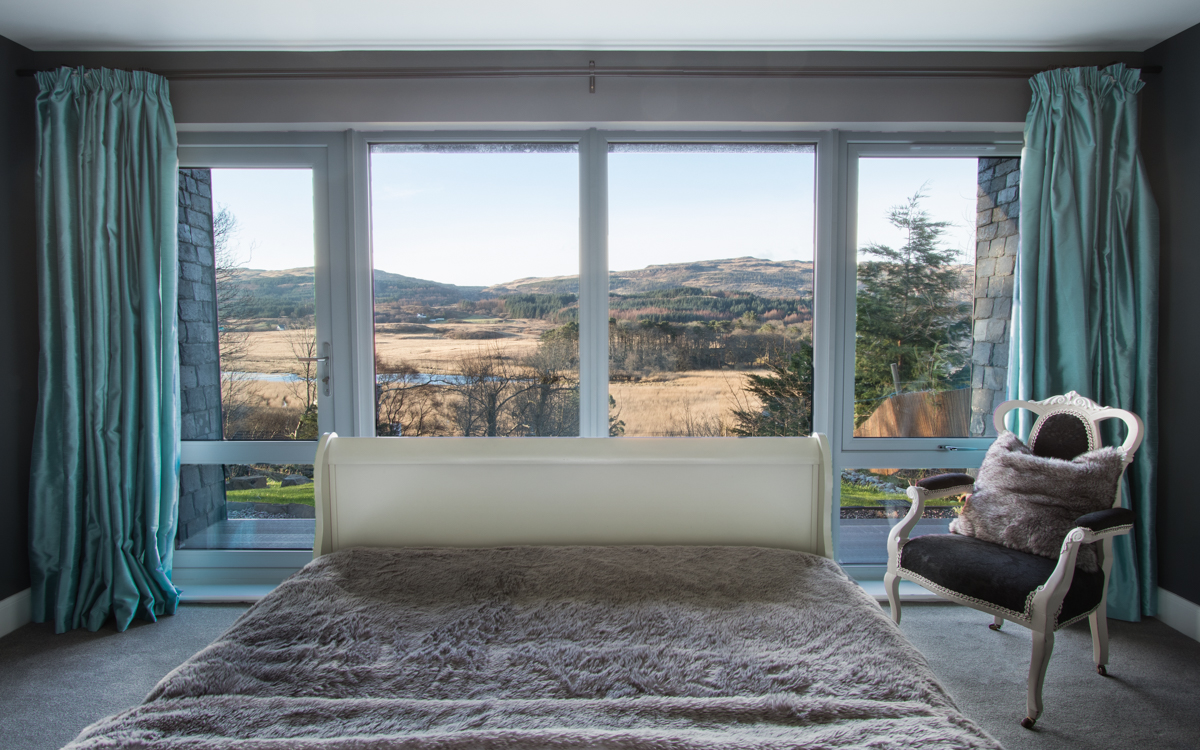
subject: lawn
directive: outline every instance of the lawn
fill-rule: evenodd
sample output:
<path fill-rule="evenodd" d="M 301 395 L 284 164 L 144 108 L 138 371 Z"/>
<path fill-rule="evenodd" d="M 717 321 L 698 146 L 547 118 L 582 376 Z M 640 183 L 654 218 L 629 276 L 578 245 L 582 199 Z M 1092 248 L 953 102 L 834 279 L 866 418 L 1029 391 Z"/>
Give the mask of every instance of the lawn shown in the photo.
<path fill-rule="evenodd" d="M 314 495 L 315 483 L 310 483 L 296 486 L 282 487 L 280 482 L 267 478 L 268 487 L 264 489 L 226 490 L 226 500 L 234 502 L 255 502 L 281 504 L 296 503 L 308 505 L 315 505 Z"/>
<path fill-rule="evenodd" d="M 843 479 L 841 483 L 841 506 L 883 506 L 884 501 L 899 501 L 907 504 L 909 502 L 905 492 L 907 488 L 896 487 L 895 492 L 886 492 L 876 488 L 853 484 Z M 951 497 L 926 501 L 926 506 L 953 506 L 957 504 L 957 498 Z"/>

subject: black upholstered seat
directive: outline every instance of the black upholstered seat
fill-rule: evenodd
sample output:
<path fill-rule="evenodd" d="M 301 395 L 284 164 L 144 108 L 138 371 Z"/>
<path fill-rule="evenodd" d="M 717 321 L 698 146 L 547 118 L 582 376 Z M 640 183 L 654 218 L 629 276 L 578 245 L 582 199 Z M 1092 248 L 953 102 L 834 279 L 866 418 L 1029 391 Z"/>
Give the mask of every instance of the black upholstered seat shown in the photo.
<path fill-rule="evenodd" d="M 952 592 L 996 605 L 1029 617 L 1027 606 L 1030 593 L 1047 582 L 1059 560 L 1012 549 L 974 538 L 955 534 L 935 534 L 910 538 L 900 551 L 900 567 Z M 1090 573 L 1077 568 L 1057 619 L 1057 623 L 1064 623 L 1088 613 L 1100 604 L 1105 586 L 1104 572 L 1100 571 Z"/>

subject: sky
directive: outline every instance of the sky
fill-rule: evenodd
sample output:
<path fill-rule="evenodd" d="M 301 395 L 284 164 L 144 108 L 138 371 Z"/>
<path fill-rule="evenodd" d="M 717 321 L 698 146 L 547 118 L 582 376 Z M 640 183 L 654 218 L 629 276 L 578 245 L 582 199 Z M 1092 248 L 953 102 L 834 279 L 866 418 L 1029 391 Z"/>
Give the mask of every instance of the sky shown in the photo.
<path fill-rule="evenodd" d="M 373 254 L 376 269 L 458 285 L 488 285 L 531 276 L 571 275 L 578 273 L 578 155 L 573 153 L 374 153 L 371 164 Z M 609 265 L 612 270 L 632 270 L 650 265 L 746 256 L 775 260 L 812 260 L 814 208 L 814 155 L 810 153 L 618 153 L 609 154 Z M 278 269 L 313 266 L 312 171 L 303 169 L 213 169 L 213 195 L 216 208 L 227 207 L 238 219 L 231 243 L 240 262 L 247 268 Z M 959 251 L 967 263 L 973 250 L 977 161 L 973 158 L 860 159 L 857 237 L 859 247 L 870 242 L 900 245 L 904 236 L 885 221 L 887 210 L 922 189 L 924 208 L 937 220 L 952 221 L 943 246 Z"/>

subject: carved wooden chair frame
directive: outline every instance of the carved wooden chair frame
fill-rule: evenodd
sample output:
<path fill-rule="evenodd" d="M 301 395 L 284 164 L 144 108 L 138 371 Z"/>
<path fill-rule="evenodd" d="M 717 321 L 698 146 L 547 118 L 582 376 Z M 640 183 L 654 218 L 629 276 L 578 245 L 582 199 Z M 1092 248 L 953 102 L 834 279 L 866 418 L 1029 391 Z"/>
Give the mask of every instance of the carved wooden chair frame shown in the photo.
<path fill-rule="evenodd" d="M 909 580 L 950 600 L 993 615 L 994 621 L 989 627 L 998 631 L 1006 618 L 1033 631 L 1032 655 L 1027 684 L 1027 715 L 1020 723 L 1031 729 L 1043 710 L 1042 688 L 1057 629 L 1088 616 L 1092 635 L 1094 661 L 1099 674 L 1107 676 L 1108 640 L 1106 611 L 1107 590 L 1113 557 L 1113 536 L 1130 532 L 1133 525 L 1133 513 L 1120 508 L 1121 490 L 1120 484 L 1111 509 L 1091 516 L 1102 516 L 1087 527 L 1079 526 L 1069 531 L 1063 542 L 1057 564 L 1049 578 L 1032 593 L 1025 612 L 1019 612 L 958 593 L 903 568 L 900 553 L 922 515 L 926 501 L 972 492 L 973 480 L 965 474 L 926 478 L 906 491 L 912 503 L 906 517 L 890 531 L 887 544 L 888 558 L 885 587 L 894 622 L 900 623 L 899 581 Z M 1078 416 L 1088 428 L 1088 451 L 1100 448 L 1100 422 L 1113 418 L 1122 420 L 1128 427 L 1127 437 L 1120 447 L 1127 468 L 1144 437 L 1144 425 L 1137 415 L 1124 410 L 1102 406 L 1073 392 L 1036 402 L 1014 400 L 1003 403 L 996 409 L 993 419 L 997 434 L 1006 431 L 1005 418 L 1014 409 L 1025 408 L 1037 416 L 1031 430 L 1030 444 L 1034 442 L 1045 417 L 1065 412 Z M 1104 587 L 1100 603 L 1090 611 L 1062 622 L 1058 621 L 1059 613 L 1074 576 L 1076 557 L 1081 545 L 1101 541 L 1100 558 Z"/>

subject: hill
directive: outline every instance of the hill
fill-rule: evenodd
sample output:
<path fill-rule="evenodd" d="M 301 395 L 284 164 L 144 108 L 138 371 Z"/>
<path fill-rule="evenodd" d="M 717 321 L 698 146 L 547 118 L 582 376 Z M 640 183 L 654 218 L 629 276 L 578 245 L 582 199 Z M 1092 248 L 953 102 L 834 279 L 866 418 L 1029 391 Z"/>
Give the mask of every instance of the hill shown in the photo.
<path fill-rule="evenodd" d="M 811 297 L 813 262 L 793 261 L 772 261 L 749 257 L 649 266 L 643 269 L 609 272 L 610 292 L 617 294 L 635 294 L 684 287 L 700 288 L 713 291 L 739 291 L 770 298 Z M 520 293 L 553 294 L 578 293 L 578 275 L 557 277 L 525 278 L 487 287 L 484 292 L 497 295 Z"/>
<path fill-rule="evenodd" d="M 749 310 L 760 315 L 775 310 L 785 316 L 810 314 L 814 263 L 801 261 L 773 261 L 750 257 L 647 266 L 642 269 L 610 272 L 611 311 L 618 318 L 646 318 L 679 322 L 712 319 L 729 319 Z M 374 274 L 376 310 L 392 312 L 385 317 L 399 319 L 403 310 L 415 307 L 476 309 L 502 310 L 512 317 L 540 317 L 573 320 L 579 284 L 578 276 L 523 278 L 486 287 L 457 285 L 375 270 Z M 236 269 L 234 277 L 238 288 L 238 310 L 229 315 L 240 318 L 283 318 L 313 314 L 313 271 L 312 267 L 281 270 Z M 969 302 L 972 294 L 973 266 L 963 265 L 955 268 L 962 282 L 955 301 Z"/>
<path fill-rule="evenodd" d="M 238 309 L 229 315 L 240 318 L 275 318 L 311 315 L 313 310 L 314 286 L 314 270 L 311 266 L 281 270 L 235 269 L 230 276 L 238 291 L 235 304 Z M 376 303 L 403 303 L 433 306 L 446 306 L 458 304 L 463 299 L 474 301 L 479 299 L 483 288 L 478 286 L 460 286 L 405 276 L 378 270 L 373 272 Z"/>

